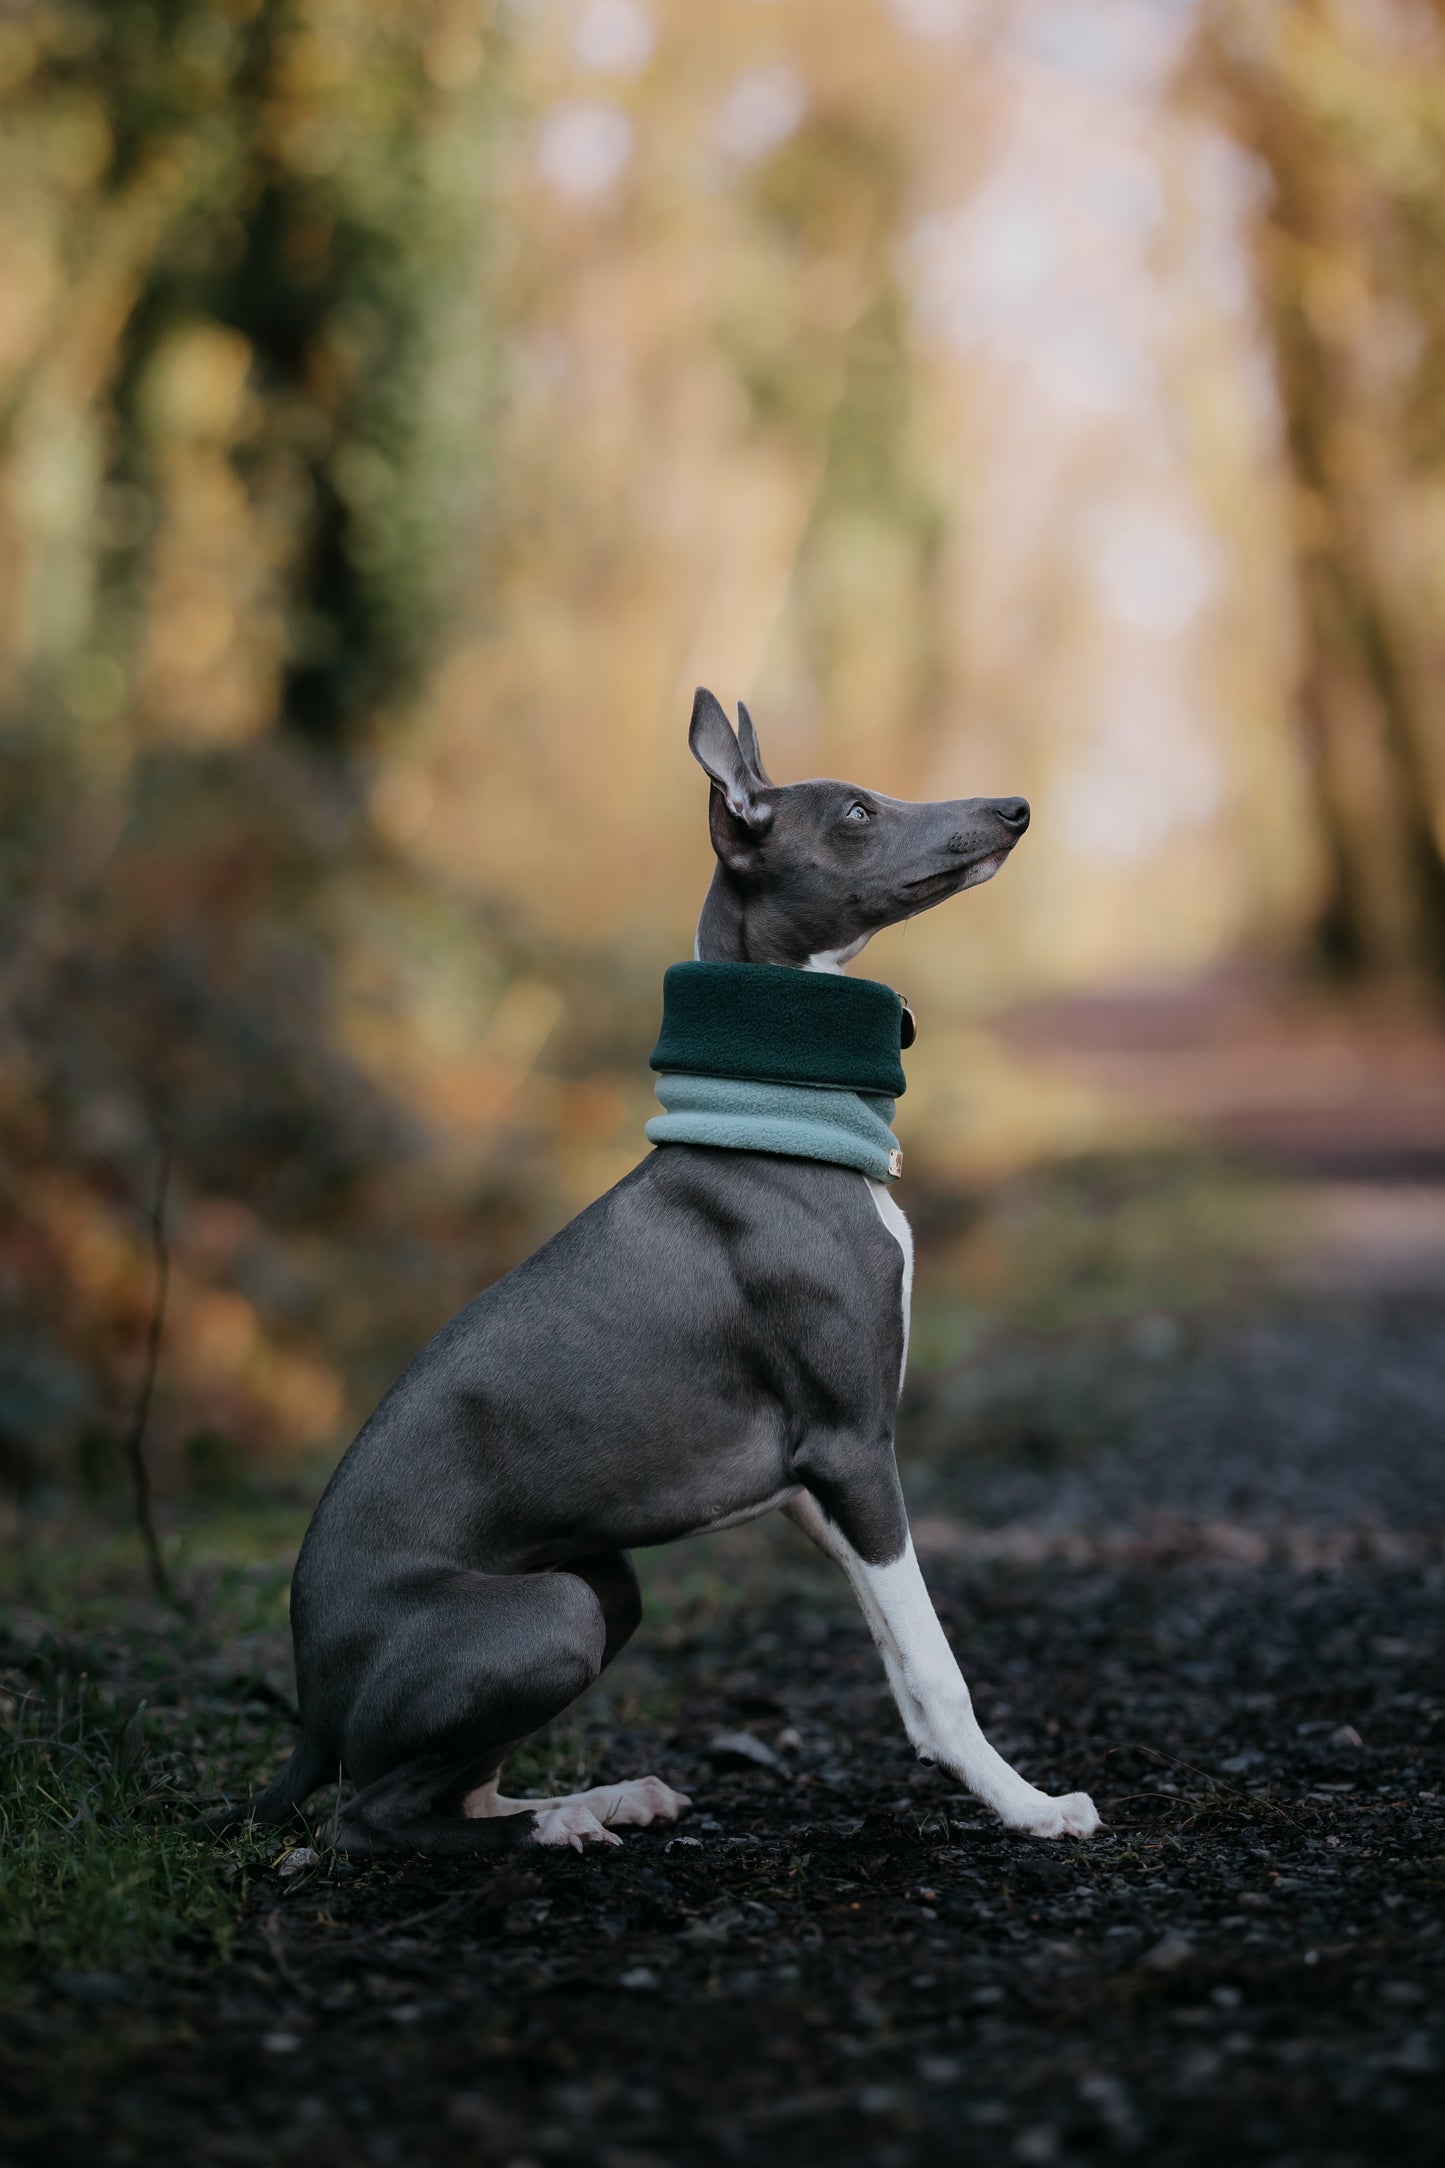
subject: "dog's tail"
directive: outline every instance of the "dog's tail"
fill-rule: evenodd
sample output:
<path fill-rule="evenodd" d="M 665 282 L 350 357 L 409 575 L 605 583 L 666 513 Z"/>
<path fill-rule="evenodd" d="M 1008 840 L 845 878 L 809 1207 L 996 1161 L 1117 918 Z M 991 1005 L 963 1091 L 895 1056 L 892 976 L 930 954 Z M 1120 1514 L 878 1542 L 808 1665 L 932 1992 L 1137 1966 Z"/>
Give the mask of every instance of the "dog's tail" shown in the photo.
<path fill-rule="evenodd" d="M 282 1826 L 290 1820 L 297 1809 L 328 1777 L 336 1774 L 335 1762 L 328 1752 L 304 1735 L 286 1765 L 276 1778 L 250 1801 L 231 1810 L 216 1826 L 218 1834 L 252 1822 L 265 1826 Z"/>

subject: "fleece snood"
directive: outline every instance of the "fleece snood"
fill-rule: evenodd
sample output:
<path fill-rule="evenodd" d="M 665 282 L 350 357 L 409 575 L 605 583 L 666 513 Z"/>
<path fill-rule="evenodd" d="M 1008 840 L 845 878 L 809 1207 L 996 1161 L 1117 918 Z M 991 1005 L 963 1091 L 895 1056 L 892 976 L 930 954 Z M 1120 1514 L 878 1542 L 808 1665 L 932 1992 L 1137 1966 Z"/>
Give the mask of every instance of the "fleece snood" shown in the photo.
<path fill-rule="evenodd" d="M 901 1173 L 903 1155 L 890 1128 L 896 1098 L 907 1088 L 899 1059 L 903 1005 L 895 991 L 877 982 L 766 965 L 692 962 L 673 966 L 665 973 L 663 1026 L 650 1065 L 661 1073 L 656 1089 L 665 1111 L 647 1124 L 646 1135 L 653 1144 L 682 1143 L 782 1154 L 832 1162 L 886 1181 Z"/>

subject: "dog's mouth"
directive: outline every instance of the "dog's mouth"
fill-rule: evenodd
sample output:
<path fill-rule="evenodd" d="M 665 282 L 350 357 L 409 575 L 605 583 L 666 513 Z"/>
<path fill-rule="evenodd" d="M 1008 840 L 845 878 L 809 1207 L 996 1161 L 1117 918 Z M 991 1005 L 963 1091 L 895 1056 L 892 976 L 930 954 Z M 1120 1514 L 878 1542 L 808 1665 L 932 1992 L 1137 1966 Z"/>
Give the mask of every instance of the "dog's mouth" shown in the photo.
<path fill-rule="evenodd" d="M 923 908 L 986 882 L 999 870 L 1010 854 L 1010 844 L 964 865 L 926 876 L 904 884 L 902 895 L 911 909 Z"/>

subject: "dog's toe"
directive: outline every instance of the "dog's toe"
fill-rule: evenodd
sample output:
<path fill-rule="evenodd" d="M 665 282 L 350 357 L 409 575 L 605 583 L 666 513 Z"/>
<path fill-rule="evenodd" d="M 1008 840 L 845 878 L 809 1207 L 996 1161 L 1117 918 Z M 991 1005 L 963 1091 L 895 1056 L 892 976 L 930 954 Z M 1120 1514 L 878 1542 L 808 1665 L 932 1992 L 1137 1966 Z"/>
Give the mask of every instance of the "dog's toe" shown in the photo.
<path fill-rule="evenodd" d="M 1090 1797 L 1082 1792 L 1061 1797 L 1053 1802 L 1059 1813 L 1061 1823 L 1057 1834 L 1082 1838 L 1094 1834 L 1100 1826 L 1100 1817 Z"/>
<path fill-rule="evenodd" d="M 617 1823 L 646 1826 L 656 1821 L 674 1821 L 692 1805 L 689 1796 L 674 1790 L 657 1777 L 650 1776 L 601 1789 L 592 1796 L 597 1812 L 609 1826 Z"/>
<path fill-rule="evenodd" d="M 1047 1838 L 1068 1837 L 1082 1838 L 1092 1835 L 1100 1826 L 1100 1817 L 1087 1794 L 1077 1793 L 1047 1800 L 1048 1813 L 1032 1826 L 1031 1834 Z"/>
<path fill-rule="evenodd" d="M 577 1801 L 542 1809 L 537 1812 L 532 1837 L 536 1844 L 549 1847 L 569 1846 L 580 1853 L 589 1845 L 617 1845 L 623 1841 L 605 1827 L 589 1806 Z"/>
<path fill-rule="evenodd" d="M 1050 1839 L 1062 1837 L 1088 1838 L 1100 1827 L 1100 1818 L 1089 1796 L 1080 1792 L 1055 1798 L 1038 1792 L 1025 1808 L 1004 1815 L 1007 1825 L 1023 1834 Z"/>

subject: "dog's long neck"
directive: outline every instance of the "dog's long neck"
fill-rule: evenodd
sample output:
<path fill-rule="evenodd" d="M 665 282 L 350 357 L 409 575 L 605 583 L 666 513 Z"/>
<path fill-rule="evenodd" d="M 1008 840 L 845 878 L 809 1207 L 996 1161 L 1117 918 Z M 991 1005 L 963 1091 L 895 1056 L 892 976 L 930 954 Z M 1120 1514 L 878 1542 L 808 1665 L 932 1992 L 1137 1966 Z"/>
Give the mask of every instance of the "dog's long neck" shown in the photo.
<path fill-rule="evenodd" d="M 738 962 L 797 963 L 803 959 L 778 953 L 774 929 L 749 924 L 748 900 L 738 884 L 728 877 L 721 865 L 715 867 L 698 922 L 695 949 L 697 960 L 708 962 Z"/>
<path fill-rule="evenodd" d="M 784 907 L 771 893 L 750 894 L 720 863 L 715 868 L 698 923 L 695 945 L 696 960 L 707 962 L 740 962 L 772 964 L 804 969 L 836 971 L 865 945 L 866 937 L 843 950 L 812 949 L 806 934 L 790 921 Z"/>

